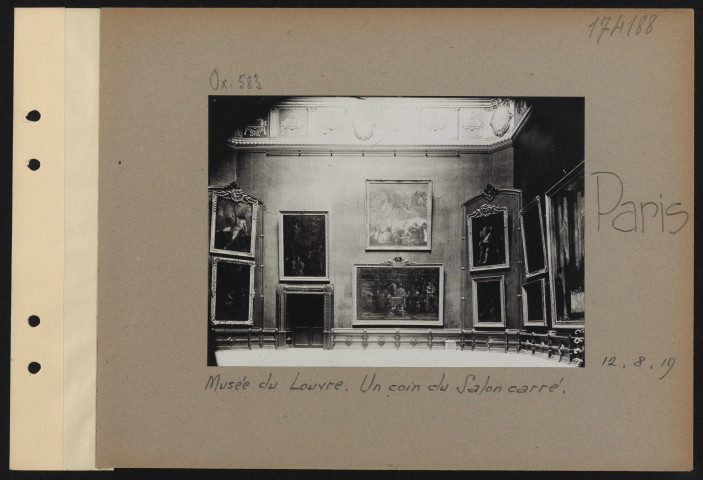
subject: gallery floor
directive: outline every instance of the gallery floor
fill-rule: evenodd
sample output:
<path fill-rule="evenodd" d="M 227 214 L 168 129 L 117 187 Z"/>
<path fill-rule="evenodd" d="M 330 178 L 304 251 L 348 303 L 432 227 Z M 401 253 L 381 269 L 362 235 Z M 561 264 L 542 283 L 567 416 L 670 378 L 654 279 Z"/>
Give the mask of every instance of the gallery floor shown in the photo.
<path fill-rule="evenodd" d="M 302 366 L 353 367 L 570 367 L 567 362 L 562 363 L 539 356 L 522 353 L 505 353 L 498 351 L 470 351 L 435 349 L 429 350 L 400 349 L 386 350 L 375 349 L 361 352 L 357 349 L 335 349 L 331 350 L 300 348 L 241 350 L 220 350 L 215 352 L 218 366 L 278 366 L 283 367 Z"/>

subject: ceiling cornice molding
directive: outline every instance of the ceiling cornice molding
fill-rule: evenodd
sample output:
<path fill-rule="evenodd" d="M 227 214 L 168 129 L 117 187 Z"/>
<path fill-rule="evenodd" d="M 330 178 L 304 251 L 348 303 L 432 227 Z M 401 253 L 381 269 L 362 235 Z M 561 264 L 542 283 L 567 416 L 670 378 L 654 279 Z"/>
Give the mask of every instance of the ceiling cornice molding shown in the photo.
<path fill-rule="evenodd" d="M 446 150 L 462 150 L 468 152 L 491 152 L 511 146 L 516 133 L 522 129 L 531 111 L 525 100 L 508 98 L 484 98 L 348 97 L 298 97 L 278 102 L 270 107 L 267 115 L 237 129 L 226 141 L 228 146 L 238 151 L 267 151 L 294 150 L 314 153 L 320 151 L 383 152 L 408 152 Z"/>
<path fill-rule="evenodd" d="M 378 146 L 301 144 L 297 145 L 284 144 L 274 145 L 270 144 L 254 145 L 229 145 L 234 151 L 245 153 L 265 153 L 271 156 L 375 156 L 458 156 L 463 154 L 491 153 L 513 146 L 512 138 L 508 138 L 491 145 L 419 145 L 415 146 L 401 145 Z"/>
<path fill-rule="evenodd" d="M 490 108 L 495 99 L 488 97 L 391 97 L 353 96 L 351 97 L 296 97 L 276 103 L 275 108 L 310 107 L 366 107 L 373 108 L 377 107 L 394 108 L 429 108 L 436 107 L 473 108 Z"/>
<path fill-rule="evenodd" d="M 441 148 L 489 148 L 502 143 L 513 137 L 508 137 L 491 143 L 481 142 L 473 143 L 458 141 L 427 142 L 415 144 L 369 144 L 340 142 L 326 143 L 312 140 L 296 139 L 246 139 L 246 141 L 241 141 L 241 139 L 227 141 L 227 146 L 236 150 L 243 151 L 248 149 L 260 147 L 273 148 L 287 147 L 292 148 L 313 148 L 317 147 L 330 148 L 340 148 L 363 149 L 370 150 L 377 149 L 432 148 L 436 147 Z"/>

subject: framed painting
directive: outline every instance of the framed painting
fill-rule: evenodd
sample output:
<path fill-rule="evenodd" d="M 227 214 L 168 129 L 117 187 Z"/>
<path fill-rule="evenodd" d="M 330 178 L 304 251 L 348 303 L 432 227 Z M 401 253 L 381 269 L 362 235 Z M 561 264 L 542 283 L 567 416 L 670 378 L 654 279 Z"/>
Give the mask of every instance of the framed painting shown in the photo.
<path fill-rule="evenodd" d="M 355 264 L 352 281 L 353 303 L 353 325 L 443 326 L 443 316 L 444 270 L 442 264 L 418 264 L 397 258 L 382 264 Z"/>
<path fill-rule="evenodd" d="M 540 197 L 538 195 L 534 200 L 527 205 L 520 213 L 521 234 L 523 246 L 523 252 L 525 263 L 525 273 L 526 279 L 547 272 L 547 261 L 546 246 L 542 216 Z"/>
<path fill-rule="evenodd" d="M 582 163 L 546 192 L 546 209 L 551 308 L 553 326 L 572 327 L 576 328 L 585 325 L 585 223 L 584 164 Z"/>
<path fill-rule="evenodd" d="M 366 203 L 367 216 L 366 221 L 367 250 L 391 250 L 395 251 L 408 250 L 431 250 L 432 228 L 432 180 L 367 180 Z"/>
<path fill-rule="evenodd" d="M 522 294 L 523 326 L 547 326 L 547 320 L 546 296 L 545 287 L 545 278 L 530 281 L 522 285 Z"/>
<path fill-rule="evenodd" d="M 474 325 L 481 327 L 505 327 L 505 292 L 504 277 L 502 276 L 492 276 L 472 278 L 473 287 L 472 290 L 473 297 L 472 298 Z"/>
<path fill-rule="evenodd" d="M 253 302 L 255 294 L 254 285 L 255 262 L 251 260 L 217 257 L 212 257 L 210 321 L 212 325 L 253 325 Z"/>
<path fill-rule="evenodd" d="M 467 216 L 468 234 L 469 263 L 471 272 L 509 268 L 508 221 L 508 208 L 485 204 Z"/>
<path fill-rule="evenodd" d="M 325 211 L 280 211 L 279 216 L 279 277 L 281 281 L 329 281 L 329 214 Z"/>
<path fill-rule="evenodd" d="M 246 195 L 240 190 L 213 190 L 211 213 L 210 251 L 214 254 L 222 254 L 242 256 L 254 258 L 255 253 L 258 201 Z"/>

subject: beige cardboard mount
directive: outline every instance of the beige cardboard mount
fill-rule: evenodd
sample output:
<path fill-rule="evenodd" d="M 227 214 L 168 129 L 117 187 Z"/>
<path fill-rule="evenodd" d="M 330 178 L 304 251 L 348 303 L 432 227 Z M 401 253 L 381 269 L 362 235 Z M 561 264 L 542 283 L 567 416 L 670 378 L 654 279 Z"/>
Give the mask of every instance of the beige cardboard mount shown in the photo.
<path fill-rule="evenodd" d="M 11 467 L 18 469 L 64 469 L 134 467 L 608 470 L 688 470 L 692 468 L 693 352 L 693 12 L 682 10 L 248 10 L 111 9 L 78 11 L 58 9 L 16 10 L 15 40 L 11 412 Z M 588 363 L 584 369 L 251 367 L 207 368 L 205 355 L 207 308 L 207 243 L 208 94 L 400 96 L 582 96 L 585 102 L 586 262 Z M 454 382 L 470 374 L 504 384 L 562 381 L 559 395 L 363 394 L 358 381 L 371 372 L 382 382 L 430 384 L 444 373 Z M 674 235 L 665 227 L 623 232 L 614 227 L 601 201 L 597 172 L 615 172 L 623 183 L 621 210 L 651 202 L 686 210 L 690 222 Z M 282 387 L 272 392 L 257 388 L 215 395 L 202 387 L 214 372 L 229 380 L 278 378 Z M 287 388 L 297 374 L 308 381 L 339 379 L 350 390 L 309 395 Z M 236 77 L 257 74 L 262 90 L 240 91 Z M 209 79 L 215 69 L 236 88 L 216 91 Z M 666 377 L 653 373 L 667 363 L 676 363 Z M 25 118 L 34 108 L 42 113 L 37 123 Z M 42 318 L 38 328 L 27 325 L 30 314 Z M 38 171 L 26 167 L 31 157 L 42 162 Z M 29 362 L 41 363 L 39 374 L 28 373 Z"/>

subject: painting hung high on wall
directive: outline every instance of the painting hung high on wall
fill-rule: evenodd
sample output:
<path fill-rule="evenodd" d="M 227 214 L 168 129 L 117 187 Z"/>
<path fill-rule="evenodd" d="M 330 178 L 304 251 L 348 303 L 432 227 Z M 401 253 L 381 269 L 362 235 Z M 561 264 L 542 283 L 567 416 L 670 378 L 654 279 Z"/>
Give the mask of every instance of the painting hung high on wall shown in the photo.
<path fill-rule="evenodd" d="M 470 271 L 478 271 L 505 268 L 509 268 L 508 225 L 508 213 L 506 207 L 499 207 L 485 204 L 468 215 L 468 237 Z"/>
<path fill-rule="evenodd" d="M 251 325 L 253 321 L 254 275 L 254 261 L 220 257 L 212 257 L 211 298 L 210 318 L 212 325 Z"/>
<path fill-rule="evenodd" d="M 255 251 L 256 225 L 258 202 L 250 199 L 240 191 L 234 190 L 225 190 L 223 191 L 214 191 L 212 201 L 212 213 L 210 239 L 210 252 L 218 254 L 224 254 L 254 257 Z"/>
<path fill-rule="evenodd" d="M 367 197 L 366 201 L 367 211 L 366 227 L 367 239 L 367 250 L 431 250 L 432 226 L 432 182 L 428 180 L 367 180 Z"/>
<path fill-rule="evenodd" d="M 546 272 L 546 250 L 540 198 L 538 195 L 534 200 L 527 205 L 521 212 L 520 217 L 521 232 L 525 264 L 525 274 L 527 278 Z"/>
<path fill-rule="evenodd" d="M 435 264 L 417 264 L 405 262 L 401 259 L 379 265 L 355 265 L 353 280 L 353 324 L 358 325 L 412 325 L 423 326 L 432 325 L 439 326 L 443 325 L 443 296 L 444 284 L 443 265 Z"/>
<path fill-rule="evenodd" d="M 329 281 L 329 219 L 328 212 L 318 211 L 279 212 L 279 276 L 281 281 Z"/>

